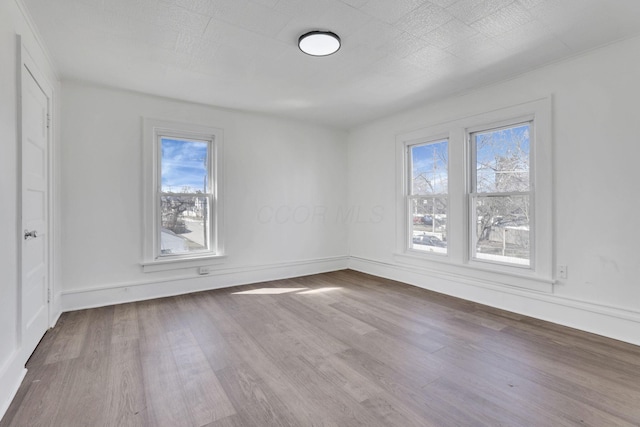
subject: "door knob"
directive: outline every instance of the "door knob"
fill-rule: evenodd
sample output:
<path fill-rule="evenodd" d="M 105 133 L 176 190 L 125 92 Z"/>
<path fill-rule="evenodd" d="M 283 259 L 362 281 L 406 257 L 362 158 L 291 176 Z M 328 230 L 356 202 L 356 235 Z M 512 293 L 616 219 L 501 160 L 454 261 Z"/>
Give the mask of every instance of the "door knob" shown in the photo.
<path fill-rule="evenodd" d="M 32 230 L 30 231 L 25 229 L 24 232 L 24 239 L 27 240 L 31 238 L 36 238 L 37 236 L 37 232 L 36 230 Z"/>

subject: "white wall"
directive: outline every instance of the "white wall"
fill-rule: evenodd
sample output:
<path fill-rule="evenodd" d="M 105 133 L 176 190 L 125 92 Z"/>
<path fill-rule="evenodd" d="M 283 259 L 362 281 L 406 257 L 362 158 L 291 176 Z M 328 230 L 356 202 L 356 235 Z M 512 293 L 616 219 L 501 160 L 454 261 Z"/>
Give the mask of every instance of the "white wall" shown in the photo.
<path fill-rule="evenodd" d="M 63 264 L 62 268 L 63 304 L 65 309 L 109 304 L 117 302 L 317 272 L 346 267 L 347 243 L 347 225 L 336 216 L 346 202 L 346 133 L 273 117 L 215 108 L 73 82 L 64 82 L 61 167 L 63 192 L 61 199 Z M 211 276 L 197 276 L 196 267 L 166 272 L 143 273 L 140 264 L 142 253 L 142 117 L 213 126 L 224 130 L 225 189 L 224 194 L 226 259 Z"/>
<path fill-rule="evenodd" d="M 18 280 L 18 249 L 21 242 L 18 239 L 19 223 L 17 201 L 19 188 L 17 159 L 19 146 L 18 77 L 19 72 L 17 34 L 22 35 L 22 42 L 35 62 L 40 71 L 57 90 L 56 76 L 45 54 L 22 11 L 21 5 L 13 0 L 0 1 L 0 198 L 3 207 L 0 211 L 0 277 L 0 419 L 5 412 L 25 373 L 24 366 L 28 355 L 21 347 L 19 330 L 21 326 L 20 314 L 18 310 L 19 285 Z M 59 313 L 59 308 L 54 301 L 51 318 L 55 319 Z"/>
<path fill-rule="evenodd" d="M 349 203 L 369 209 L 378 204 L 385 211 L 381 222 L 366 221 L 349 225 L 351 267 L 496 306 L 640 344 L 640 236 L 638 184 L 640 180 L 640 141 L 638 135 L 638 102 L 640 98 L 640 37 L 612 45 L 569 60 L 539 69 L 505 82 L 389 117 L 356 129 L 350 133 L 348 159 Z M 419 269 L 404 267 L 394 259 L 396 221 L 395 212 L 395 135 L 455 119 L 544 97 L 553 96 L 554 192 L 555 228 L 553 248 L 556 264 L 568 265 L 568 280 L 558 280 L 552 296 L 470 282 L 464 283 L 428 275 Z"/>

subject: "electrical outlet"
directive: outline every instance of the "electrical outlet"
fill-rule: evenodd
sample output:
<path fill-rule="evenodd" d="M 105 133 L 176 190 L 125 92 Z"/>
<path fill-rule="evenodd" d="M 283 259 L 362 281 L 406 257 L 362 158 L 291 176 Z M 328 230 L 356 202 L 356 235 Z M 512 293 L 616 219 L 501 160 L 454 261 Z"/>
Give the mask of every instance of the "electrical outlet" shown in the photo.
<path fill-rule="evenodd" d="M 567 279 L 568 275 L 568 266 L 564 265 L 558 265 L 558 275 L 560 279 Z"/>
<path fill-rule="evenodd" d="M 207 275 L 211 273 L 212 271 L 211 267 L 203 266 L 198 268 L 198 274 L 203 275 Z"/>

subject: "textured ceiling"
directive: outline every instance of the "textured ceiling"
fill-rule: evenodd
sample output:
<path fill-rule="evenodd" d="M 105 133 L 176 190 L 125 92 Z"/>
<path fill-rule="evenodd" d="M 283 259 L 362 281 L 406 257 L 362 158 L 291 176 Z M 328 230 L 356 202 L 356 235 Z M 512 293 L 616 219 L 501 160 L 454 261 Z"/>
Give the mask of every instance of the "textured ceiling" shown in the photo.
<path fill-rule="evenodd" d="M 485 84 L 492 83 L 542 65 L 623 38 L 640 34 L 640 0 L 24 0 L 64 79 L 74 79 L 217 106 L 272 113 L 346 129 L 381 116 Z M 338 33 L 344 43 L 339 53 L 323 58 L 309 57 L 297 49 L 297 36 L 312 29 L 327 29 Z"/>

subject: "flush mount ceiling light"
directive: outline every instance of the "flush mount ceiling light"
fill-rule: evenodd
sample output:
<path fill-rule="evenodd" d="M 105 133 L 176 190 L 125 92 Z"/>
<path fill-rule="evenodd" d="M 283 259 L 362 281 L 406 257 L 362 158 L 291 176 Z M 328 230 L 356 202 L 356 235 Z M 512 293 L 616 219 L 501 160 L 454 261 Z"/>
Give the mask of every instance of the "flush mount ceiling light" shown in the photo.
<path fill-rule="evenodd" d="M 300 50 L 305 53 L 314 56 L 325 56 L 330 55 L 336 52 L 340 49 L 341 41 L 339 37 L 335 33 L 328 31 L 311 31 L 300 36 L 298 43 Z"/>

